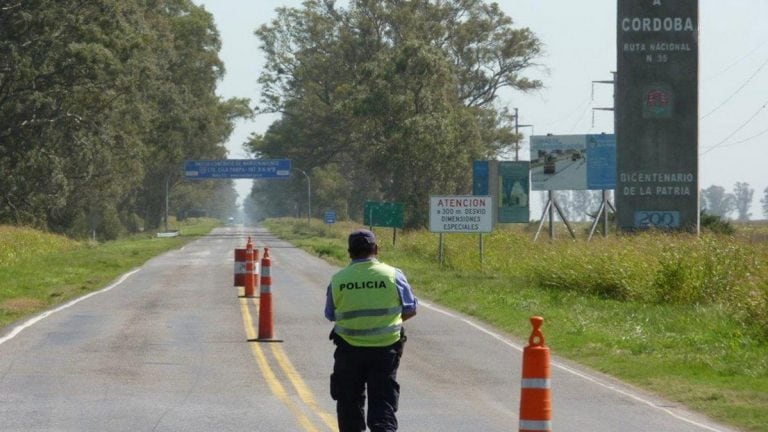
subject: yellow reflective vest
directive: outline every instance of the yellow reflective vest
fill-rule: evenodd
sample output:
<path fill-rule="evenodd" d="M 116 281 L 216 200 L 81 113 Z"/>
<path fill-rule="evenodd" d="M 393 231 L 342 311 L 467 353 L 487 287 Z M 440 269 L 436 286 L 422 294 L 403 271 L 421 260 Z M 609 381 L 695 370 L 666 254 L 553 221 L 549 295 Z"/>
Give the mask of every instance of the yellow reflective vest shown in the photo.
<path fill-rule="evenodd" d="M 334 332 L 351 345 L 363 347 L 380 347 L 392 345 L 400 340 L 400 333 L 402 326 L 402 303 L 395 282 L 395 268 L 375 260 L 352 263 L 332 277 L 331 284 L 335 315 L 335 323 Z"/>

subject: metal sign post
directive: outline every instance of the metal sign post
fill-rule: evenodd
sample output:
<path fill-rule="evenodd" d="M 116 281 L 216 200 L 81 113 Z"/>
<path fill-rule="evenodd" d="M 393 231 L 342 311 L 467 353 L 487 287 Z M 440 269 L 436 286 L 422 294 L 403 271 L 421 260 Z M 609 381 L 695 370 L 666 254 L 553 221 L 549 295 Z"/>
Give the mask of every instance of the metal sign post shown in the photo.
<path fill-rule="evenodd" d="M 311 184 L 309 175 L 303 170 L 296 168 L 297 170 L 303 174 L 306 179 L 307 183 L 307 198 L 308 212 L 307 217 L 308 225 L 311 225 Z"/>

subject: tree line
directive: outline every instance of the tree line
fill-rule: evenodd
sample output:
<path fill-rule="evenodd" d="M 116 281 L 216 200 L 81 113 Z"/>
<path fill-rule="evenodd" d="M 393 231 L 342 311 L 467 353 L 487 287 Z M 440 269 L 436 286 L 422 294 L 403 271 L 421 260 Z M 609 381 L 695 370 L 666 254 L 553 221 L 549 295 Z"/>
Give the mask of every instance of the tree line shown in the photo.
<path fill-rule="evenodd" d="M 747 182 L 737 182 L 729 193 L 724 187 L 717 185 L 713 185 L 700 191 L 700 201 L 702 210 L 709 214 L 720 217 L 724 219 L 732 219 L 740 221 L 747 221 L 751 219 L 753 215 L 750 211 L 752 204 L 755 190 Z M 763 192 L 764 196 L 761 199 L 763 217 L 768 218 L 768 186 Z"/>
<path fill-rule="evenodd" d="M 0 5 L 0 223 L 30 225 L 76 236 L 96 234 L 101 239 L 112 239 L 125 232 L 160 226 L 165 212 L 166 188 L 170 191 L 171 208 L 180 211 L 205 208 L 211 213 L 229 213 L 235 205 L 236 193 L 231 182 L 184 182 L 182 167 L 185 159 L 225 159 L 224 143 L 233 130 L 233 120 L 252 115 L 246 99 L 221 100 L 214 91 L 225 70 L 218 56 L 221 42 L 211 14 L 187 0 L 1 0 Z"/>
<path fill-rule="evenodd" d="M 246 146 L 257 158 L 291 158 L 295 168 L 307 173 L 311 184 L 313 218 L 333 208 L 340 219 L 361 219 L 365 201 L 403 202 L 407 227 L 426 226 L 428 197 L 433 194 L 471 194 L 472 160 L 492 159 L 519 144 L 520 137 L 515 133 L 513 116 L 498 100 L 502 89 L 525 92 L 541 89 L 542 83 L 524 76 L 542 52 L 542 43 L 528 28 L 517 28 L 496 4 L 478 0 L 350 0 L 344 8 L 330 0 L 309 0 L 300 8 L 278 8 L 276 19 L 256 31 L 267 61 L 259 79 L 262 90 L 258 111 L 283 114 L 264 134 L 253 135 Z M 307 207 L 307 178 L 298 174 L 288 181 L 256 181 L 245 210 L 258 218 L 302 214 Z"/>

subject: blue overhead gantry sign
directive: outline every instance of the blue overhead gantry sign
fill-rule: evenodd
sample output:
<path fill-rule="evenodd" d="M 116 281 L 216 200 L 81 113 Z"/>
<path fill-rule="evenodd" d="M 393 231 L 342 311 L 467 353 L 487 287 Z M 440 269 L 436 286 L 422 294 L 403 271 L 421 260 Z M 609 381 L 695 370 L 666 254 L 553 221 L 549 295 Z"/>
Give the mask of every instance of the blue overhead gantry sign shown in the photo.
<path fill-rule="evenodd" d="M 291 160 L 287 159 L 246 159 L 242 160 L 230 159 L 223 160 L 189 160 L 185 161 L 185 177 L 189 179 L 274 179 L 290 178 L 291 173 Z"/>

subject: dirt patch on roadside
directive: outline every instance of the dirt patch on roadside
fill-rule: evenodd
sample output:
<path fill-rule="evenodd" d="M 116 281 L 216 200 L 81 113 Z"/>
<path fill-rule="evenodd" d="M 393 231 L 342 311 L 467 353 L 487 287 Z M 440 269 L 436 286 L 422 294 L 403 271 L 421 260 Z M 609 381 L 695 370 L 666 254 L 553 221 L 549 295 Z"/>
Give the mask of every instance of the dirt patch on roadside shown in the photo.
<path fill-rule="evenodd" d="M 0 310 L 8 313 L 17 314 L 22 314 L 37 310 L 45 306 L 44 302 L 40 300 L 31 298 L 21 297 L 22 298 L 10 299 L 0 303 Z"/>

